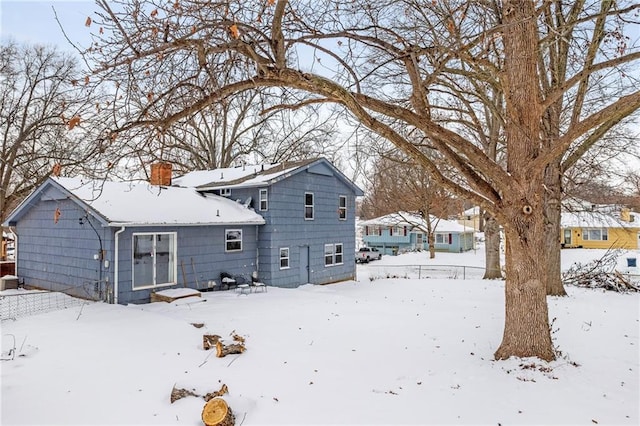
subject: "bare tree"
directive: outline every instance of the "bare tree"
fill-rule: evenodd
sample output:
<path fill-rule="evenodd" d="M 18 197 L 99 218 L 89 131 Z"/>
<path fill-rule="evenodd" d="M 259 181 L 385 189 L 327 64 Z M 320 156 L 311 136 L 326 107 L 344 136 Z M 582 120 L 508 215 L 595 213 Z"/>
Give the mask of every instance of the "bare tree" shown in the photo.
<path fill-rule="evenodd" d="M 66 173 L 82 170 L 91 173 L 97 164 L 87 162 L 98 154 L 99 147 L 89 142 L 87 130 L 97 130 L 97 121 L 88 126 L 86 121 L 96 114 L 93 95 L 85 88 L 76 61 L 70 56 L 51 47 L 22 45 L 10 41 L 0 45 L 0 224 L 10 211 L 27 195 L 47 178 L 55 165 Z"/>
<path fill-rule="evenodd" d="M 502 2 L 435 2 L 389 1 L 382 4 L 362 1 L 292 2 L 281 0 L 234 2 L 135 2 L 128 4 L 99 0 L 98 24 L 105 29 L 91 52 L 96 53 L 96 72 L 105 79 L 118 80 L 123 98 L 114 111 L 127 114 L 117 122 L 116 132 L 147 125 L 161 130 L 235 93 L 260 87 L 290 90 L 292 106 L 329 101 L 341 106 L 367 128 L 390 141 L 423 168 L 438 183 L 457 196 L 469 200 L 492 214 L 503 226 L 506 238 L 505 330 L 495 358 L 536 356 L 548 360 L 555 357 L 550 334 L 546 296 L 548 252 L 547 187 L 563 174 L 555 166 L 578 145 L 588 150 L 590 140 L 640 107 L 640 91 L 628 76 L 621 80 L 621 66 L 638 67 L 640 53 L 635 46 L 625 46 L 619 54 L 609 55 L 619 47 L 573 39 L 577 32 L 547 32 L 540 19 L 549 3 L 562 7 L 562 2 L 545 2 L 538 10 L 534 1 L 506 0 Z M 442 123 L 440 117 L 448 114 L 447 100 L 466 96 L 443 87 L 440 77 L 453 72 L 472 81 L 495 83 L 504 95 L 504 163 L 490 157 L 456 127 Z M 568 41 L 570 54 L 582 55 L 584 47 L 595 46 L 594 58 L 566 70 L 565 83 L 542 86 L 540 79 L 552 57 L 540 46 Z M 640 5 L 631 3 L 602 8 L 576 1 L 576 25 L 588 33 L 599 22 L 632 22 Z M 543 132 L 548 109 L 564 99 L 591 104 L 552 132 Z M 455 174 L 439 168 L 407 135 L 407 131 L 420 132 L 441 154 Z M 601 79 L 620 81 L 615 91 L 601 97 L 593 83 Z M 157 68 L 176 66 L 176 79 L 163 83 L 155 80 Z M 122 102 L 131 97 L 148 99 L 148 107 L 139 111 L 129 110 Z M 499 63 L 487 45 L 491 39 L 499 43 Z M 233 79 L 222 84 L 216 76 L 232 71 Z"/>
<path fill-rule="evenodd" d="M 133 175 L 142 170 L 148 173 L 148 164 L 158 161 L 169 161 L 176 172 L 212 169 L 247 163 L 295 161 L 308 158 L 319 157 L 335 158 L 340 154 L 340 136 L 335 124 L 335 117 L 325 108 L 307 108 L 304 114 L 278 108 L 278 100 L 259 90 L 252 90 L 233 95 L 190 116 L 175 123 L 161 132 L 148 128 L 137 134 L 136 140 L 144 142 L 129 144 L 128 138 L 121 137 L 114 140 L 115 146 L 128 146 L 120 151 L 122 163 L 135 157 L 135 163 L 127 165 Z"/>
<path fill-rule="evenodd" d="M 369 191 L 363 202 L 370 215 L 379 216 L 404 211 L 418 213 L 423 220 L 425 225 L 414 223 L 414 226 L 419 227 L 427 236 L 430 258 L 435 258 L 435 239 L 431 221 L 432 216 L 441 218 L 450 216 L 452 213 L 459 212 L 459 202 L 452 197 L 441 187 L 434 183 L 428 174 L 417 164 L 400 153 L 392 151 L 383 154 L 373 165 L 373 174 Z M 402 218 L 410 223 L 414 222 L 411 218 Z"/>

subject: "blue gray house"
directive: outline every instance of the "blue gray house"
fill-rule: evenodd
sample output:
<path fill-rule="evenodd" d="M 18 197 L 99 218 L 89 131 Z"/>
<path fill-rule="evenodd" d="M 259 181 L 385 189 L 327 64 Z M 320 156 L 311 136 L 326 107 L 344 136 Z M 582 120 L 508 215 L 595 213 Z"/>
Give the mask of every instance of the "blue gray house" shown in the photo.
<path fill-rule="evenodd" d="M 82 297 L 100 298 L 115 303 L 146 303 L 154 291 L 185 287 L 200 289 L 207 287 L 210 280 L 218 280 L 221 272 L 248 277 L 256 271 L 261 281 L 270 286 L 293 287 L 308 283 L 323 284 L 355 278 L 355 198 L 363 192 L 324 158 L 290 164 L 271 164 L 192 172 L 170 182 L 152 173 L 152 183 L 110 182 L 51 177 L 10 214 L 5 224 L 17 235 L 16 273 L 26 286 L 62 291 Z"/>
<path fill-rule="evenodd" d="M 404 212 L 398 212 L 376 218 L 358 222 L 363 243 L 367 246 L 377 248 L 384 254 L 391 254 L 414 251 L 428 250 L 427 222 L 419 214 Z M 474 239 L 474 229 L 451 221 L 430 216 L 431 228 L 434 235 L 434 246 L 436 251 L 461 252 L 473 249 Z"/>

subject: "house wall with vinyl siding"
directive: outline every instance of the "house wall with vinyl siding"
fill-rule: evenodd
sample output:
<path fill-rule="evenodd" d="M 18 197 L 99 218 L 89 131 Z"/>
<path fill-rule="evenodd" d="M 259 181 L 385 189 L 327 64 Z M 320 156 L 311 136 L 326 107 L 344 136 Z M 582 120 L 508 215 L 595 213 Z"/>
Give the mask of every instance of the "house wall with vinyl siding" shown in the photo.
<path fill-rule="evenodd" d="M 10 225 L 15 226 L 18 236 L 17 273 L 27 286 L 64 291 L 73 295 L 123 304 L 148 302 L 153 291 L 179 287 L 206 288 L 210 280 L 220 284 L 220 272 L 244 276 L 248 281 L 255 270 L 261 281 L 271 286 L 294 287 L 308 283 L 323 284 L 355 278 L 355 198 L 362 192 L 323 159 L 263 187 L 233 189 L 229 198 L 245 202 L 251 197 L 251 206 L 266 219 L 266 225 L 207 225 L 177 226 L 173 225 L 110 227 L 104 217 L 87 215 L 89 208 L 49 181 L 39 188 L 30 197 L 29 205 L 22 206 Z M 144 234 L 175 234 L 174 270 L 169 281 L 139 288 L 133 284 L 136 258 L 133 248 L 135 233 Z M 225 229 L 242 229 L 242 250 L 237 252 L 225 251 Z M 314 194 L 314 216 L 312 220 L 304 220 L 305 191 Z M 327 244 L 342 246 L 341 258 L 334 253 L 326 264 L 325 248 Z M 268 189 L 268 210 L 259 210 L 259 192 L 261 188 Z M 339 218 L 340 195 L 346 197 L 346 218 Z M 288 265 L 281 267 L 280 251 L 283 247 L 289 249 Z M 148 255 L 140 268 L 150 265 Z M 116 239 L 118 247 L 117 260 L 115 251 Z"/>
<path fill-rule="evenodd" d="M 257 250 L 256 225 L 178 226 L 161 226 L 127 227 L 118 236 L 119 255 L 117 265 L 115 253 L 115 232 L 121 228 L 106 227 L 96 218 L 90 215 L 64 193 L 50 186 L 44 189 L 16 225 L 18 240 L 17 273 L 26 286 L 56 291 L 61 291 L 74 296 L 96 300 L 115 301 L 115 268 L 118 268 L 118 292 L 117 303 L 148 303 L 152 292 L 176 287 L 205 288 L 209 280 L 215 280 L 220 284 L 219 272 L 228 271 L 235 275 L 242 275 L 248 280 L 256 268 Z M 133 233 L 176 233 L 175 272 L 172 282 L 141 289 L 133 289 Z M 242 250 L 238 252 L 226 252 L 225 229 L 242 229 Z"/>
<path fill-rule="evenodd" d="M 264 217 L 266 224 L 260 226 L 258 243 L 259 261 L 258 271 L 260 280 L 270 286 L 291 288 L 308 283 L 323 284 L 341 281 L 355 278 L 355 192 L 353 188 L 337 176 L 333 168 L 321 162 L 270 185 L 252 188 L 235 188 L 231 190 L 230 199 L 245 201 L 251 196 L 251 204 L 255 211 Z M 325 265 L 325 244 L 342 244 L 342 262 L 338 264 Z M 314 195 L 314 220 L 305 220 L 305 195 L 308 191 Z M 259 189 L 268 189 L 268 209 L 261 212 L 259 201 Z M 280 268 L 280 248 L 289 248 L 289 267 Z M 340 219 L 338 211 L 340 195 L 346 196 L 346 219 Z"/>
<path fill-rule="evenodd" d="M 376 227 L 368 226 L 363 233 L 363 240 L 367 246 L 379 248 L 384 255 L 391 255 L 395 253 L 401 253 L 405 251 L 420 250 L 429 250 L 427 236 L 425 232 L 423 235 L 423 242 L 420 248 L 417 244 L 417 235 L 415 231 L 406 231 L 406 226 L 399 226 L 402 232 L 394 232 L 398 227 L 381 225 Z M 446 236 L 444 243 L 434 243 L 434 247 L 436 251 L 449 252 L 460 252 L 473 249 L 473 233 L 443 232 Z M 377 230 L 372 234 L 374 228 Z"/>
<path fill-rule="evenodd" d="M 15 227 L 18 236 L 17 245 L 17 274 L 25 286 L 56 291 L 63 291 L 71 295 L 86 298 L 94 298 L 106 290 L 106 284 L 109 280 L 109 271 L 105 269 L 100 259 L 100 250 L 108 254 L 112 249 L 112 236 L 111 229 L 103 227 L 99 220 L 90 215 L 64 193 L 53 187 L 48 187 L 39 193 L 38 198 L 32 201 L 31 206 Z"/>
<path fill-rule="evenodd" d="M 638 249 L 640 238 L 640 227 L 616 228 L 606 228 L 608 237 L 607 240 L 586 240 L 583 238 L 584 228 L 565 228 L 561 229 L 560 241 L 564 248 L 582 248 L 605 249 L 613 248 L 616 249 Z M 570 232 L 570 238 L 568 235 Z"/>
<path fill-rule="evenodd" d="M 183 288 L 206 289 L 210 280 L 214 280 L 220 285 L 220 273 L 225 272 L 241 276 L 249 282 L 251 274 L 256 268 L 257 251 L 256 240 L 256 225 L 236 226 L 217 225 L 215 226 L 162 226 L 125 228 L 118 238 L 119 251 L 118 272 L 119 303 L 148 303 L 152 292 L 173 288 Z M 134 263 L 140 261 L 134 254 L 134 234 L 165 234 L 170 232 L 176 236 L 175 274 L 171 283 L 157 283 L 153 288 L 134 288 Z M 226 252 L 225 229 L 242 229 L 242 251 Z"/>

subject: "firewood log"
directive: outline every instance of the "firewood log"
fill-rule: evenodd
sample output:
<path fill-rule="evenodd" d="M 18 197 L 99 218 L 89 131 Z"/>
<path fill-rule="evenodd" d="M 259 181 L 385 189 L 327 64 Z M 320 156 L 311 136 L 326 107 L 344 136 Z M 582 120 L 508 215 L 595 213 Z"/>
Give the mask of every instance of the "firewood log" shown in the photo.
<path fill-rule="evenodd" d="M 231 409 L 227 404 L 225 400 L 221 398 L 213 398 L 205 404 L 202 413 L 202 421 L 207 426 L 233 426 L 235 423 L 235 418 Z"/>

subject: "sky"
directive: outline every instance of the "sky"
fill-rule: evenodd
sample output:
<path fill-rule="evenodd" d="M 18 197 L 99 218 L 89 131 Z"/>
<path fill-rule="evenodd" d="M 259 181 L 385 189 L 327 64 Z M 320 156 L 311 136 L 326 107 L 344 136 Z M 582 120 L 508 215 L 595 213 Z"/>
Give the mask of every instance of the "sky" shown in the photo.
<path fill-rule="evenodd" d="M 87 17 L 92 15 L 97 8 L 94 2 L 89 0 L 78 0 L 74 1 L 62 0 L 54 1 L 0 0 L 0 35 L 3 41 L 10 37 L 21 42 L 53 44 L 63 49 L 72 49 L 66 40 L 55 17 L 54 9 L 62 26 L 71 40 L 79 43 L 84 47 L 88 47 L 90 43 L 89 33 L 91 29 L 84 26 Z"/>
<path fill-rule="evenodd" d="M 3 320 L 0 371 L 1 425 L 198 425 L 205 402 L 201 396 L 228 387 L 223 397 L 235 414 L 237 425 L 397 425 L 410 424 L 519 425 L 636 425 L 640 423 L 639 293 L 623 294 L 568 286 L 568 297 L 548 299 L 554 345 L 561 353 L 557 360 L 547 363 L 534 358 L 493 361 L 493 354 L 501 340 L 504 318 L 504 282 L 499 280 L 420 279 L 386 278 L 389 271 L 402 278 L 402 265 L 482 265 L 484 249 L 460 254 L 439 252 L 432 261 L 426 252 L 401 254 L 358 266 L 358 280 L 321 286 L 307 285 L 294 289 L 269 288 L 267 292 L 240 294 L 233 290 L 202 293 L 202 297 L 190 297 L 173 302 L 126 306 L 89 302 L 45 313 Z M 204 334 L 218 334 L 225 345 L 233 343 L 233 334 L 245 339 L 246 352 L 219 358 L 202 346 Z M 605 250 L 563 249 L 563 269 L 576 262 L 600 257 Z M 196 394 L 170 403 L 172 388 L 188 389 Z M 6 290 L 20 295 L 0 298 L 0 307 L 11 297 L 25 298 L 24 290 Z"/>
<path fill-rule="evenodd" d="M 3 41 L 10 37 L 18 41 L 27 42 L 53 44 L 62 49 L 73 51 L 72 47 L 66 39 L 55 17 L 54 8 L 61 25 L 70 40 L 77 44 L 82 48 L 88 47 L 91 42 L 89 34 L 91 29 L 84 26 L 86 18 L 94 13 L 98 8 L 92 0 L 0 0 L 0 37 Z M 640 170 L 640 164 L 635 157 L 624 156 L 622 163 L 615 163 L 612 167 L 630 170 Z M 640 25 L 629 25 L 627 31 L 631 38 L 630 44 L 637 46 L 640 41 Z M 634 125 L 631 130 L 640 132 L 640 127 Z"/>

